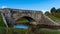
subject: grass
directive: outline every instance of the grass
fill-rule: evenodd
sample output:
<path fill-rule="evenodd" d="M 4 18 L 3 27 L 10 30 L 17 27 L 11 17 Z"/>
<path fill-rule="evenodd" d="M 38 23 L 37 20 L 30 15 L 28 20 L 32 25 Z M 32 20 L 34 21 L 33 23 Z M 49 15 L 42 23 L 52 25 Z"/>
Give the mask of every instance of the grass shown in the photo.
<path fill-rule="evenodd" d="M 60 31 L 56 30 L 48 30 L 44 28 L 43 28 L 38 31 L 42 34 L 60 34 Z"/>
<path fill-rule="evenodd" d="M 19 28 L 8 28 L 0 27 L 0 34 L 29 34 L 29 33 L 33 34 L 33 32 L 31 32 L 31 29 L 27 29 Z M 39 31 L 41 34 L 60 34 L 60 31 L 56 30 L 49 30 L 45 28 L 40 28 Z M 36 33 L 35 31 L 34 33 Z"/>
<path fill-rule="evenodd" d="M 29 22 L 26 18 L 23 18 L 16 20 L 16 23 L 28 23 Z"/>
<path fill-rule="evenodd" d="M 51 14 L 46 15 L 53 20 L 57 22 L 60 22 L 60 18 L 56 17 Z"/>
<path fill-rule="evenodd" d="M 6 27 L 6 26 L 2 18 L 1 12 L 0 14 L 0 27 Z"/>
<path fill-rule="evenodd" d="M 15 29 L 11 28 L 8 28 L 7 34 L 24 34 L 25 33 L 25 29 L 21 29 L 22 28 L 18 29 L 20 28 L 13 28 Z"/>
<path fill-rule="evenodd" d="M 0 27 L 0 34 L 6 34 L 6 32 L 7 28 L 5 27 Z"/>
<path fill-rule="evenodd" d="M 29 34 L 29 30 L 28 29 L 18 28 L 7 28 L 1 27 L 0 30 L 0 34 Z"/>

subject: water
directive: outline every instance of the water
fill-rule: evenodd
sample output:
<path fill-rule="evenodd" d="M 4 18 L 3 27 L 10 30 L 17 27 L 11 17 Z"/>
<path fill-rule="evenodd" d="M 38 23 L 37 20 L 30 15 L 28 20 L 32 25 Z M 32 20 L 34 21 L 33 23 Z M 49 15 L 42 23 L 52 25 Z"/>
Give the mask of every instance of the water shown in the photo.
<path fill-rule="evenodd" d="M 29 27 L 27 25 L 23 24 L 17 24 L 19 25 L 14 25 L 14 28 L 22 28 L 27 29 Z"/>

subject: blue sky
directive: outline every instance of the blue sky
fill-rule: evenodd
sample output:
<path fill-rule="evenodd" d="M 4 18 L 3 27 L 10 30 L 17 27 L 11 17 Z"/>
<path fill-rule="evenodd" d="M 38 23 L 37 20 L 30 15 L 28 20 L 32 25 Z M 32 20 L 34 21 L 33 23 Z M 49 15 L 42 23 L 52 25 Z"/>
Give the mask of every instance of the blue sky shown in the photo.
<path fill-rule="evenodd" d="M 0 8 L 3 7 L 14 8 L 25 9 L 32 10 L 36 10 L 49 11 L 52 7 L 59 8 L 60 8 L 60 0 L 0 0 Z"/>

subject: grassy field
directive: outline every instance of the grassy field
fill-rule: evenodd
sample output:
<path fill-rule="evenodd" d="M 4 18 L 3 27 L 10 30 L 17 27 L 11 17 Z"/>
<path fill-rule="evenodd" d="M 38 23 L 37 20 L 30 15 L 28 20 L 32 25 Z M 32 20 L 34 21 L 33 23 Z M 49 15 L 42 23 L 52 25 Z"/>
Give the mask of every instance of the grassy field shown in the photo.
<path fill-rule="evenodd" d="M 45 28 L 43 28 L 38 31 L 42 34 L 60 34 L 60 31 L 56 30 L 49 30 Z"/>
<path fill-rule="evenodd" d="M 0 34 L 29 34 L 29 29 L 17 28 L 8 28 L 0 27 Z"/>
<path fill-rule="evenodd" d="M 0 27 L 0 34 L 6 34 L 6 27 Z"/>
<path fill-rule="evenodd" d="M 57 22 L 60 22 L 60 18 L 56 17 L 51 14 L 47 15 L 48 17 Z"/>
<path fill-rule="evenodd" d="M 17 20 L 16 19 L 16 23 L 28 23 L 29 21 L 25 18 L 21 18 Z"/>
<path fill-rule="evenodd" d="M 0 34 L 29 34 L 29 33 L 33 34 L 30 29 L 30 32 L 29 29 L 25 29 L 17 28 L 1 28 L 0 26 Z M 56 30 L 49 30 L 45 28 L 41 28 L 40 30 L 39 28 L 39 32 L 42 34 L 60 34 L 60 31 Z M 35 31 L 34 33 L 36 33 Z"/>
<path fill-rule="evenodd" d="M 5 27 L 6 26 L 3 21 L 1 13 L 0 14 L 0 27 Z"/>

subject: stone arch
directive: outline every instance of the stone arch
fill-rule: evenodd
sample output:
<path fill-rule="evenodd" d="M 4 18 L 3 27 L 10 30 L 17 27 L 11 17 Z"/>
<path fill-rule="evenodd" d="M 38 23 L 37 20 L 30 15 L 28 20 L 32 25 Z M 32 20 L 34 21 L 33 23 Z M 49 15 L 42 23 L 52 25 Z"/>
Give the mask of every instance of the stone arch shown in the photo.
<path fill-rule="evenodd" d="M 31 17 L 27 16 L 23 16 L 18 19 L 16 21 L 22 18 L 24 18 L 29 21 L 29 24 L 33 24 L 31 23 L 36 21 Z"/>
<path fill-rule="evenodd" d="M 34 19 L 28 16 L 24 16 L 21 18 L 26 18 L 29 22 L 36 21 Z"/>

